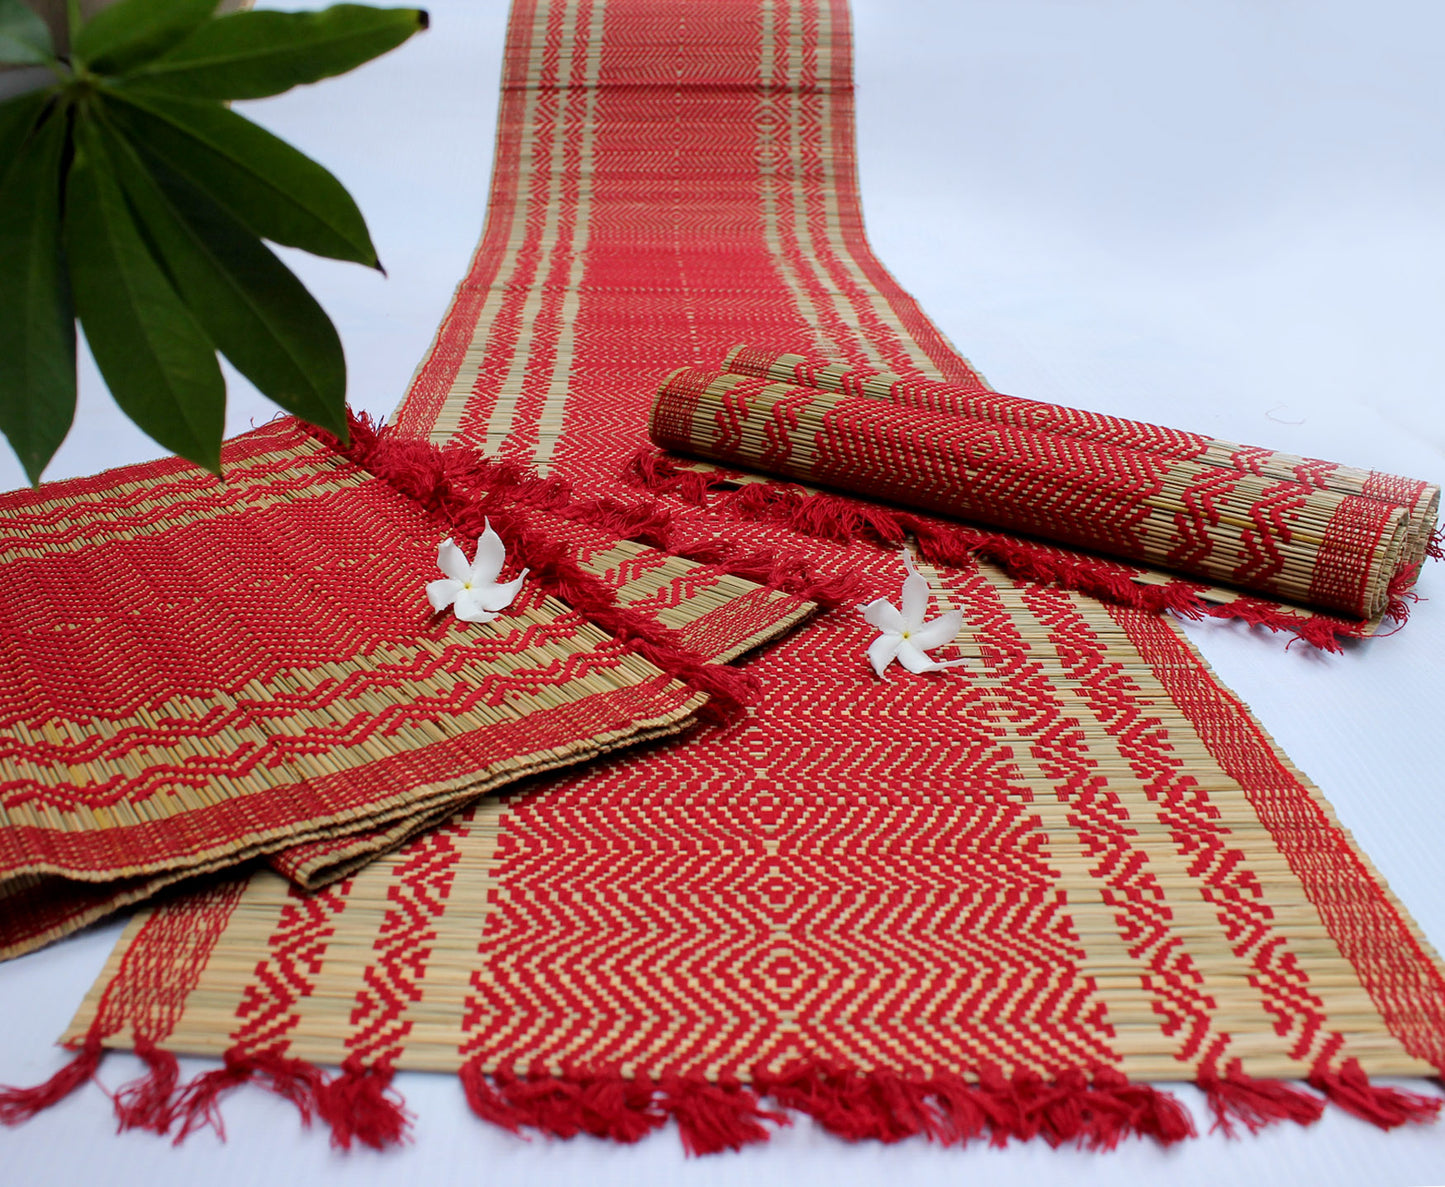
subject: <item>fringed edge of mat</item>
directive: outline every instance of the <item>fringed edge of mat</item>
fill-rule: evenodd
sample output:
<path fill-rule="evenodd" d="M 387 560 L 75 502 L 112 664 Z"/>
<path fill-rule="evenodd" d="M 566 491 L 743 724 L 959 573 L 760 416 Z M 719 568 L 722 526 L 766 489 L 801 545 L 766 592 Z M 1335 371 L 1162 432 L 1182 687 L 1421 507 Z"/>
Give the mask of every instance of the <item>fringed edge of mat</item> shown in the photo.
<path fill-rule="evenodd" d="M 980 558 L 1000 566 L 1010 577 L 1086 594 L 1111 603 L 1156 614 L 1168 612 L 1187 620 L 1230 619 L 1284 633 L 1326 652 L 1342 652 L 1341 640 L 1374 636 L 1374 624 L 1318 615 L 1298 615 L 1273 602 L 1247 595 L 1223 604 L 1205 600 L 1198 583 L 1172 578 L 1160 583 L 1140 583 L 1126 565 L 999 532 L 937 521 L 858 499 L 805 491 L 789 482 L 761 481 L 737 485 L 727 473 L 697 471 L 680 466 L 665 452 L 646 445 L 632 455 L 625 472 L 633 484 L 655 495 L 671 494 L 697 507 L 713 510 L 742 521 L 770 524 L 841 544 L 861 538 L 893 549 L 912 536 L 924 561 L 958 566 Z M 1387 616 L 1400 628 L 1409 617 L 1419 565 L 1399 571 L 1389 583 Z"/>
<path fill-rule="evenodd" d="M 704 660 L 688 647 L 679 632 L 619 603 L 615 591 L 573 561 L 567 548 L 527 521 L 526 509 L 545 512 L 694 561 L 830 610 L 850 603 L 854 580 L 815 575 L 800 563 L 761 554 L 739 554 L 718 541 L 687 545 L 673 541 L 671 515 L 655 498 L 642 505 L 578 497 L 567 481 L 540 477 L 533 470 L 513 462 L 494 461 L 465 446 L 442 447 L 386 426 L 378 427 L 370 417 L 349 412 L 350 442 L 344 447 L 326 431 L 302 425 L 319 442 L 402 493 L 461 535 L 478 537 L 493 519 L 540 585 L 672 677 L 710 696 L 700 715 L 704 720 L 734 720 L 754 698 L 753 678 L 744 671 Z"/>
<path fill-rule="evenodd" d="M 862 1072 L 825 1064 L 800 1064 L 782 1073 L 755 1071 L 750 1083 L 689 1077 L 651 1078 L 484 1069 L 476 1058 L 456 1072 L 470 1108 L 480 1119 L 517 1135 L 529 1130 L 561 1140 L 582 1135 L 633 1144 L 673 1120 L 687 1154 L 715 1154 L 765 1142 L 796 1113 L 810 1117 L 827 1132 L 844 1140 L 894 1143 L 918 1136 L 948 1147 L 983 1140 L 994 1146 L 1033 1140 L 1107 1151 L 1129 1137 L 1150 1138 L 1165 1146 L 1199 1135 L 1193 1117 L 1176 1096 L 1107 1067 L 1062 1072 L 1050 1080 L 1031 1072 L 911 1077 L 889 1072 Z M 228 1051 L 222 1064 L 181 1085 L 177 1057 L 142 1038 L 134 1046 L 148 1071 L 109 1093 L 120 1130 L 143 1129 L 180 1143 L 198 1129 L 211 1128 L 224 1140 L 222 1097 L 250 1083 L 292 1102 L 305 1128 L 318 1119 L 328 1128 L 333 1147 L 382 1149 L 408 1141 L 412 1116 L 392 1085 L 394 1071 L 388 1063 L 366 1065 L 354 1057 L 333 1074 L 279 1051 Z M 1384 1130 L 1436 1120 L 1445 1099 L 1372 1083 L 1355 1059 L 1320 1067 L 1305 1081 L 1314 1092 L 1288 1081 L 1249 1078 L 1235 1061 L 1224 1073 L 1201 1073 L 1197 1081 L 1215 1117 L 1210 1132 L 1236 1137 L 1240 1125 L 1252 1135 L 1277 1122 L 1313 1124 L 1331 1104 Z M 95 1078 L 105 1050 L 100 1028 L 95 1025 L 72 1059 L 46 1082 L 31 1089 L 0 1088 L 0 1122 L 13 1127 L 58 1103 Z"/>
<path fill-rule="evenodd" d="M 378 426 L 368 415 L 351 413 L 350 420 L 351 445 L 344 449 L 324 431 L 302 426 L 344 456 L 448 521 L 469 524 L 510 504 L 521 504 L 702 564 L 769 589 L 817 603 L 823 610 L 851 606 L 860 581 L 852 576 L 826 576 L 813 572 L 805 562 L 767 552 L 745 553 L 723 540 L 684 541 L 676 537 L 671 510 L 653 496 L 638 504 L 579 495 L 569 480 L 538 475 L 534 469 L 510 460 L 494 460 L 469 447 L 453 444 L 444 448 L 389 426 Z"/>

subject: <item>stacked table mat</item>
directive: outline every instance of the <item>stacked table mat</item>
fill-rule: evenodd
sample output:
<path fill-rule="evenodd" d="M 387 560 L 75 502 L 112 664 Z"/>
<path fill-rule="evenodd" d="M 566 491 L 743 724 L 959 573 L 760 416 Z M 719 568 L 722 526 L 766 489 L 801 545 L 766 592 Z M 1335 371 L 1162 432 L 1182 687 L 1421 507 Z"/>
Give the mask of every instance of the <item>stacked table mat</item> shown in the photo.
<path fill-rule="evenodd" d="M 705 664 L 733 657 L 794 623 L 808 608 L 801 599 L 617 536 L 602 509 L 498 468 L 452 461 L 451 513 L 371 471 L 287 419 L 227 443 L 224 482 L 174 460 L 141 465 L 6 496 L 0 504 L 0 557 L 6 584 L 0 623 L 0 955 L 16 955 L 182 879 L 260 857 L 304 887 L 330 882 L 455 811 L 459 804 L 514 780 L 684 728 L 708 699 L 707 688 L 672 678 L 651 660 Z M 490 520 L 514 542 L 513 556 L 543 561 L 513 610 L 491 624 L 471 624 L 433 614 L 424 587 L 437 574 L 437 543 L 456 531 L 459 511 L 475 538 Z M 353 457 L 371 440 L 365 461 L 400 484 L 448 480 L 416 473 L 417 447 L 390 449 L 358 422 Z M 572 567 L 583 584 L 568 605 L 552 592 Z M 652 660 L 615 633 L 653 630 Z"/>

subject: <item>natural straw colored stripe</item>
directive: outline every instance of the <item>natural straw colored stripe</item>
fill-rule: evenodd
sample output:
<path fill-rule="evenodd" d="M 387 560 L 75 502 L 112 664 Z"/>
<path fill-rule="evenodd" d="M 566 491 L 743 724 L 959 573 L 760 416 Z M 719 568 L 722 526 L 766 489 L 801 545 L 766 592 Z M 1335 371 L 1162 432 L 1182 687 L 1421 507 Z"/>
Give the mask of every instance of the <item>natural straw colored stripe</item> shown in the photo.
<path fill-rule="evenodd" d="M 1376 1074 L 1422 1075 L 1431 1068 L 1401 1049 L 1240 788 L 1222 769 L 1110 613 L 1085 597 L 1022 586 L 985 565 L 972 574 L 925 569 L 938 592 L 935 611 L 958 605 L 966 614 L 956 653 L 971 659 L 958 691 L 976 727 L 1007 760 L 1000 773 L 1027 813 L 1053 888 L 1066 906 L 1078 967 L 1089 977 L 1088 999 L 1109 1023 L 1111 1060 L 1132 1078 L 1174 1080 L 1193 1078 L 1201 1040 L 1176 1019 L 1188 999 L 1172 981 L 1192 968 L 1204 1030 L 1252 1075 L 1300 1077 L 1310 1073 L 1312 1054 L 1335 1030 L 1349 1035 L 1349 1050 Z M 577 801 L 557 819 L 546 813 L 547 797 L 506 796 L 451 819 L 455 876 L 408 970 L 415 988 L 398 1001 L 404 1030 L 397 1067 L 453 1072 L 466 1061 L 474 1008 L 502 1015 L 531 966 L 530 942 L 511 948 L 488 926 L 509 907 L 498 842 L 519 802 L 530 798 L 543 823 L 574 819 Z M 303 987 L 285 1032 L 287 1055 L 335 1065 L 358 1040 L 355 1012 L 377 983 L 387 915 L 419 849 L 383 856 L 354 874 L 296 972 Z M 260 873 L 247 885 L 165 1041 L 173 1050 L 220 1056 L 233 1047 L 256 994 L 270 991 L 261 970 L 267 959 L 295 960 L 276 940 L 290 895 L 273 875 Z M 818 1018 L 833 1018 L 827 1039 L 859 1061 L 869 1058 L 871 1014 L 833 1011 L 831 1002 L 864 991 L 871 975 L 861 968 L 831 979 L 812 1002 Z M 1182 803 L 1121 747 L 1146 743 L 1174 772 L 1224 846 L 1220 862 L 1202 865 L 1199 839 L 1168 814 Z M 650 994 L 629 1048 L 628 1074 L 663 1076 L 677 1060 L 676 1030 Z M 1146 699 L 1148 731 L 1123 733 L 1108 718 L 1123 705 L 1094 703 L 1070 666 L 1111 667 Z M 730 1067 L 747 1059 L 748 1006 L 721 999 L 711 1006 L 702 1056 L 710 1066 Z M 933 1070 L 948 1070 L 969 1058 L 955 1040 L 970 1020 L 909 1009 L 897 1016 L 927 1040 Z M 1046 1012 L 1032 1041 L 1028 1016 L 1005 1046 L 1004 1068 L 1051 1069 Z M 83 1036 L 149 914 L 131 925 L 66 1035 Z M 1065 969 L 1011 965 L 1011 993 L 1041 995 L 1035 1009 L 1069 988 Z M 948 877 L 933 888 L 933 910 L 953 912 L 947 933 L 963 927 L 979 896 Z M 936 990 L 957 1008 L 975 992 L 988 969 L 937 967 Z M 946 792 L 950 819 L 988 811 L 1002 790 L 985 781 Z M 486 1066 L 532 1066 L 554 1036 L 526 1031 L 500 1057 L 485 1049 Z M 665 809 L 681 835 L 705 835 L 717 807 L 681 797 Z M 743 932 L 723 968 L 748 968 L 775 938 Z M 577 1066 L 586 1067 L 609 1036 L 579 1024 L 568 1049 Z M 1316 1006 L 1329 1027 L 1312 1039 L 1292 998 L 1278 996 L 1279 987 Z M 1123 849 L 1112 860 L 1087 822 L 1093 803 Z M 156 1002 L 140 996 L 130 1007 L 132 1028 L 154 1030 Z M 803 908 L 789 921 L 789 943 L 804 947 L 812 934 Z M 585 888 L 556 884 L 558 909 L 589 902 Z M 1054 604 L 1072 635 L 1067 654 L 1042 607 Z M 890 904 L 857 902 L 860 929 L 875 911 L 882 930 Z M 1028 714 L 1053 715 L 1061 728 L 1033 735 Z M 833 876 L 848 877 L 862 857 L 844 848 Z M 559 975 L 586 981 L 601 974 L 585 961 Z M 1251 927 L 1231 930 L 1229 910 L 1246 910 Z M 658 931 L 661 949 L 697 940 Z M 1152 942 L 1139 929 L 1153 919 L 1166 927 Z M 179 975 L 180 968 L 148 974 L 162 987 Z M 982 895 L 1019 894 L 1018 888 L 984 886 Z M 583 833 L 572 839 L 579 846 L 606 842 Z M 879 960 L 887 960 L 886 933 L 878 931 Z M 106 1040 L 128 1046 L 130 1028 Z M 160 911 L 192 910 L 185 899 Z"/>
<path fill-rule="evenodd" d="M 1401 567 L 1407 529 L 1405 509 L 1358 497 L 1105 443 L 757 377 L 682 369 L 664 380 L 653 406 L 650 429 L 657 445 L 800 480 L 836 487 L 1251 589 L 1307 605 L 1368 619 L 1386 609 L 1389 583 Z"/>
<path fill-rule="evenodd" d="M 149 463 L 7 497 L 0 519 L 0 548 L 12 591 L 0 617 L 8 658 L 0 677 L 0 936 L 0 958 L 36 947 L 175 881 L 264 855 L 300 883 L 313 885 L 350 872 L 476 797 L 517 779 L 681 730 L 705 701 L 531 582 L 503 618 L 481 626 L 432 617 L 424 599 L 442 527 L 408 498 L 286 420 L 226 444 L 227 482 L 169 463 Z M 721 662 L 800 621 L 813 604 L 538 508 L 528 514 L 538 538 L 562 546 L 616 598 L 617 607 L 677 632 L 702 662 Z"/>

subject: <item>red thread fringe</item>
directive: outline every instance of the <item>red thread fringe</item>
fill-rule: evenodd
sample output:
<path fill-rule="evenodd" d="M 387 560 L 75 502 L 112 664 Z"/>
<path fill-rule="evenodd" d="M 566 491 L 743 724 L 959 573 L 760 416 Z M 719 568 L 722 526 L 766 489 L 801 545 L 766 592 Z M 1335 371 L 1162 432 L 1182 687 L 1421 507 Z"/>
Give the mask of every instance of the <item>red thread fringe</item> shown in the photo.
<path fill-rule="evenodd" d="M 172 1100 L 179 1080 L 179 1064 L 174 1054 L 156 1047 L 150 1037 L 142 1035 L 136 1039 L 135 1052 L 149 1068 L 148 1075 L 122 1087 L 114 1095 L 113 1100 L 119 1131 L 138 1128 L 161 1134 L 168 1133 L 173 1120 Z"/>
<path fill-rule="evenodd" d="M 1021 1071 L 1010 1078 L 989 1070 L 975 1083 L 953 1075 L 918 1081 L 883 1072 L 860 1073 L 816 1067 L 803 1067 L 783 1075 L 759 1077 L 758 1086 L 780 1104 L 808 1114 L 830 1132 L 850 1140 L 870 1139 L 890 1143 L 921 1135 L 945 1145 L 961 1144 L 986 1135 L 994 1146 L 1040 1138 L 1052 1146 L 1073 1143 L 1092 1149 L 1112 1149 L 1128 1135 L 1150 1136 L 1167 1145 L 1196 1134 L 1188 1113 L 1176 1099 L 1147 1085 L 1134 1084 L 1110 1069 L 1097 1069 L 1092 1081 L 1078 1070 L 1066 1071 L 1050 1082 L 1034 1073 Z"/>
<path fill-rule="evenodd" d="M 763 1108 L 755 1092 L 734 1080 L 714 1083 L 698 1078 L 669 1077 L 660 1081 L 661 1107 L 676 1121 L 685 1151 L 694 1156 L 713 1154 L 766 1142 L 772 1135 L 764 1121 L 784 1126 L 790 1123 L 786 1113 Z"/>
<path fill-rule="evenodd" d="M 317 1112 L 330 1128 L 332 1145 L 342 1149 L 350 1149 L 354 1141 L 378 1150 L 403 1143 L 409 1136 L 410 1117 L 400 1097 L 389 1088 L 394 1074 L 389 1064 L 383 1063 L 365 1066 L 356 1055 L 351 1055 L 343 1065 L 341 1074 L 315 1089 L 315 1106 Z"/>
<path fill-rule="evenodd" d="M 528 507 L 580 521 L 623 538 L 641 537 L 652 546 L 669 547 L 670 517 L 658 504 L 630 506 L 603 499 L 578 501 L 566 481 L 541 477 L 514 462 L 492 462 L 461 446 L 444 451 L 427 441 L 378 428 L 366 417 L 352 416 L 350 444 L 343 451 L 333 437 L 312 428 L 315 436 L 445 521 L 457 534 L 480 535 L 488 519 L 509 538 L 518 563 L 526 565 L 541 585 L 668 674 L 710 697 L 699 716 L 712 721 L 733 721 L 756 696 L 755 680 L 742 670 L 708 662 L 687 647 L 677 632 L 617 602 L 615 591 L 575 563 L 567 546 L 552 540 L 528 521 Z M 802 566 L 756 556 L 732 557 L 714 540 L 692 549 L 706 563 L 821 605 L 843 605 L 853 586 L 848 580 L 814 578 Z M 689 549 L 678 548 L 677 555 L 688 556 Z"/>
<path fill-rule="evenodd" d="M 632 458 L 628 471 L 639 486 L 658 494 L 673 494 L 698 507 L 712 506 L 740 519 L 785 527 L 813 537 L 842 543 L 861 538 L 889 547 L 901 547 L 907 535 L 914 535 L 923 559 L 958 566 L 982 558 L 997 564 L 1014 578 L 1085 593 L 1119 605 L 1154 613 L 1169 611 L 1183 618 L 1231 618 L 1292 635 L 1323 651 L 1340 652 L 1342 639 L 1364 635 L 1364 626 L 1328 616 L 1295 614 L 1254 597 L 1216 605 L 1200 598 L 1200 584 L 1176 579 L 1160 584 L 1136 582 L 1127 566 L 992 531 L 942 523 L 860 500 L 825 494 L 807 494 L 788 482 L 751 483 L 725 493 L 725 502 L 718 508 L 717 490 L 732 483 L 727 475 L 679 468 L 667 454 L 644 446 Z M 1401 623 L 1408 615 L 1407 595 L 1417 571 L 1413 568 L 1399 572 L 1391 582 L 1388 614 Z"/>
<path fill-rule="evenodd" d="M 1327 1097 L 1332 1103 L 1361 1119 L 1387 1130 L 1409 1123 L 1418 1123 L 1435 1120 L 1445 1102 L 1440 1099 L 1386 1086 L 1372 1085 L 1356 1059 L 1350 1058 L 1336 1072 L 1321 1067 L 1310 1075 L 1308 1082 Z"/>
<path fill-rule="evenodd" d="M 377 427 L 368 416 L 351 414 L 351 445 L 342 451 L 331 436 L 304 424 L 313 435 L 450 523 L 461 517 L 476 523 L 518 504 L 586 524 L 620 538 L 630 539 L 832 609 L 850 603 L 859 581 L 852 576 L 824 577 L 811 573 L 801 561 L 762 554 L 738 555 L 735 547 L 715 538 L 702 542 L 677 540 L 674 535 L 671 512 L 655 499 L 639 504 L 626 504 L 610 498 L 581 499 L 567 480 L 542 477 L 516 461 L 488 459 L 469 447 L 451 445 L 444 450 L 426 440 L 400 434 L 390 427 Z"/>
<path fill-rule="evenodd" d="M 781 1074 L 758 1072 L 751 1086 L 733 1080 L 716 1083 L 693 1077 L 666 1077 L 659 1082 L 613 1075 L 555 1076 L 539 1070 L 523 1076 L 504 1069 L 489 1078 L 476 1060 L 458 1072 L 468 1103 L 481 1119 L 515 1133 L 527 1128 L 562 1139 L 582 1134 L 632 1144 L 673 1119 L 689 1154 L 711 1154 L 768 1141 L 772 1125 L 787 1125 L 786 1108 L 807 1114 L 829 1132 L 846 1139 L 892 1143 L 919 1136 L 949 1146 L 985 1138 L 993 1145 L 1040 1139 L 1055 1147 L 1070 1143 L 1091 1149 L 1111 1149 L 1128 1136 L 1151 1137 L 1165 1146 L 1196 1135 L 1190 1115 L 1174 1097 L 1108 1068 L 1064 1071 L 1051 1080 L 1024 1070 L 1009 1076 L 986 1068 L 975 1081 L 951 1074 L 918 1079 L 882 1071 L 862 1073 L 835 1066 L 801 1065 Z M 349 1150 L 355 1142 L 378 1150 L 407 1140 L 410 1116 L 391 1086 L 390 1064 L 365 1065 L 354 1055 L 329 1082 L 319 1067 L 275 1052 L 228 1052 L 222 1067 L 201 1074 L 177 1092 L 175 1058 L 142 1038 L 135 1047 L 148 1066 L 148 1074 L 114 1094 L 121 1126 L 167 1133 L 180 1121 L 175 1143 L 207 1125 L 225 1137 L 219 1102 L 233 1088 L 255 1081 L 296 1105 L 304 1126 L 317 1116 L 327 1123 L 335 1146 Z M 1319 1118 L 1327 1101 L 1279 1081 L 1251 1079 L 1236 1060 L 1221 1075 L 1210 1068 L 1197 1077 L 1216 1117 L 1214 1128 L 1234 1137 L 1236 1121 L 1253 1133 L 1278 1120 L 1309 1124 Z M 1372 1084 L 1355 1059 L 1334 1070 L 1321 1066 L 1308 1080 L 1329 1102 L 1384 1129 L 1435 1119 L 1445 1102 L 1438 1098 Z M 93 1030 L 73 1060 L 43 1084 L 31 1089 L 0 1088 L 0 1121 L 13 1126 L 58 1102 L 92 1077 L 103 1053 L 100 1035 Z M 760 1098 L 769 1097 L 779 1108 L 766 1108 Z"/>
<path fill-rule="evenodd" d="M 613 1076 L 566 1078 L 539 1072 L 522 1078 L 507 1070 L 497 1072 L 489 1083 L 477 1062 L 464 1066 L 459 1073 L 470 1106 L 477 1115 L 514 1133 L 526 1126 L 548 1135 L 566 1139 L 582 1133 L 631 1145 L 664 1124 L 668 1114 L 654 1104 L 652 1086 L 645 1081 Z"/>
<path fill-rule="evenodd" d="M 87 1082 L 93 1077 L 104 1052 L 102 1040 L 98 1027 L 93 1027 L 73 1059 L 42 1084 L 29 1088 L 0 1087 L 0 1123 L 13 1126 L 28 1120 L 36 1114 L 58 1103 Z"/>
<path fill-rule="evenodd" d="M 1215 1118 L 1211 1131 L 1221 1131 L 1227 1136 L 1234 1136 L 1234 1122 L 1242 1122 L 1252 1135 L 1278 1121 L 1291 1121 L 1301 1125 L 1311 1125 L 1323 1115 L 1325 1101 L 1281 1081 L 1255 1079 L 1243 1072 L 1241 1062 L 1236 1059 L 1229 1064 L 1223 1077 L 1211 1069 L 1201 1071 L 1197 1083 L 1205 1093 Z"/>
<path fill-rule="evenodd" d="M 1398 624 L 1402 626 L 1408 621 L 1412 605 L 1420 600 L 1420 596 L 1412 588 L 1418 579 L 1420 566 L 1416 565 L 1403 568 L 1392 578 L 1387 587 L 1387 597 L 1388 601 L 1386 614 Z"/>
<path fill-rule="evenodd" d="M 260 1078 L 267 1089 L 296 1105 L 304 1127 L 308 1127 L 318 1110 L 319 1097 L 326 1084 L 324 1074 L 315 1066 L 303 1060 L 287 1058 L 276 1051 L 247 1053 L 234 1049 L 226 1053 L 222 1067 L 199 1075 L 176 1096 L 172 1109 L 172 1120 L 181 1120 L 181 1127 L 174 1140 L 178 1146 L 194 1130 L 210 1127 L 224 1140 L 225 1131 L 219 1108 L 221 1098 L 235 1088 Z"/>

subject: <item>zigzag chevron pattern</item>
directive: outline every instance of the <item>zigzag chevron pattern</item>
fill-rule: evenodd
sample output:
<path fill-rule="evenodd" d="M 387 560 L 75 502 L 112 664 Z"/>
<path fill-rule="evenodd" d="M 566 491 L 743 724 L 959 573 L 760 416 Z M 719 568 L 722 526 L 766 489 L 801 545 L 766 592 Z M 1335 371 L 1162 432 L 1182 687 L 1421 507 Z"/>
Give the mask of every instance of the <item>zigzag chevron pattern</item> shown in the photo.
<path fill-rule="evenodd" d="M 676 548 L 715 539 L 856 584 L 848 601 L 749 657 L 743 669 L 764 693 L 748 714 L 517 786 L 311 898 L 284 895 L 275 876 L 259 874 L 242 893 L 181 1013 L 152 1016 L 138 997 L 114 1045 L 145 1033 L 171 1050 L 256 1057 L 243 1032 L 252 1017 L 295 1019 L 255 1034 L 285 1056 L 344 1067 L 337 1092 L 359 1094 L 398 1067 L 457 1071 L 477 1114 L 509 1128 L 634 1140 L 674 1117 L 691 1149 L 716 1150 L 766 1138 L 764 1095 L 850 1137 L 1029 1137 L 1110 1145 L 1127 1131 L 1173 1140 L 1191 1131 L 1178 1106 L 1125 1079 L 1199 1080 L 1226 1121 L 1319 1116 L 1322 1098 L 1259 1078 L 1307 1078 L 1333 1101 L 1384 1124 L 1429 1114 L 1430 1104 L 1367 1085 L 1364 1073 L 1418 1075 L 1445 1069 L 1445 971 L 1324 803 L 1165 617 L 1010 578 L 962 553 L 928 568 L 936 614 L 957 607 L 963 627 L 937 654 L 966 666 L 878 679 L 863 656 L 875 633 L 851 607 L 899 595 L 903 562 L 862 530 L 885 514 L 856 501 L 790 502 L 786 491 L 745 487 L 726 499 L 667 497 Z M 532 463 L 595 497 L 637 501 L 630 461 L 644 444 L 651 394 L 680 360 L 709 366 L 740 340 L 771 356 L 789 349 L 986 394 L 988 390 L 868 251 L 854 183 L 849 28 L 842 0 L 518 0 L 510 25 L 491 206 L 480 250 L 395 422 L 404 431 Z M 656 579 L 644 595 L 662 616 L 692 579 L 584 545 L 614 581 Z M 134 920 L 67 1037 L 92 1035 L 97 1002 L 149 927 L 184 902 Z M 1261 457 L 1255 486 L 1283 483 Z"/>
<path fill-rule="evenodd" d="M 423 595 L 445 527 L 427 509 L 286 420 L 227 443 L 225 484 L 169 460 L 6 497 L 0 540 L 8 592 L 0 613 L 0 892 L 12 895 L 0 929 L 0 955 L 24 951 L 175 880 L 264 854 L 309 885 L 348 871 L 470 797 L 521 776 L 682 727 L 702 699 L 531 581 L 505 617 L 476 628 L 433 614 Z M 552 540 L 641 623 L 693 631 L 699 662 L 743 651 L 807 613 L 803 599 L 728 574 L 725 563 L 690 562 L 563 515 L 565 496 L 528 511 L 525 473 L 492 512 Z"/>

